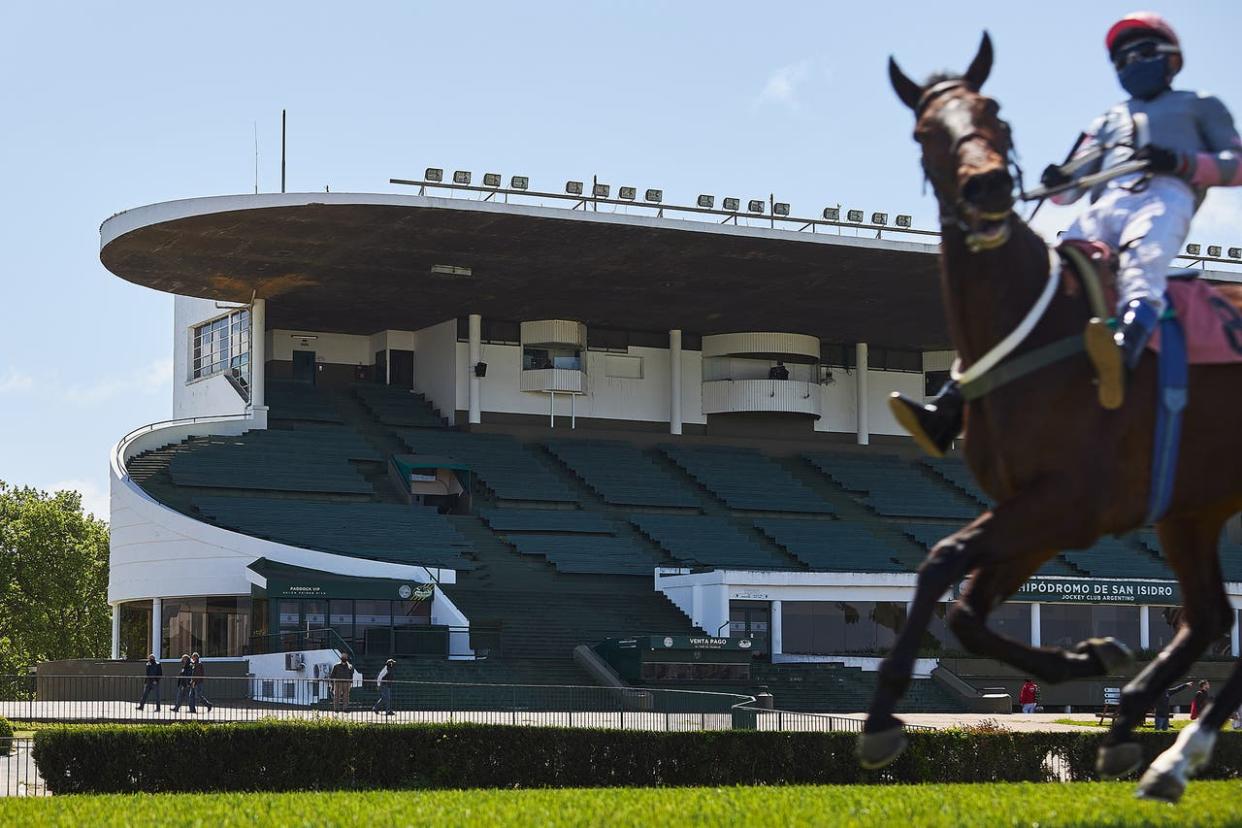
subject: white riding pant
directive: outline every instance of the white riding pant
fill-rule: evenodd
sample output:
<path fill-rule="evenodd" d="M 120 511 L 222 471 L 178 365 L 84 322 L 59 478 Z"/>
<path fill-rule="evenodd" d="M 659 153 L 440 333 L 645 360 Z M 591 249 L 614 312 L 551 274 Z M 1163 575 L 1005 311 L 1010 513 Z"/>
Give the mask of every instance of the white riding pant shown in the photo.
<path fill-rule="evenodd" d="M 1152 178 L 1145 188 L 1137 192 L 1124 188 L 1137 180 L 1132 177 L 1119 179 L 1066 230 L 1062 238 L 1102 241 L 1119 251 L 1118 315 L 1131 300 L 1144 299 L 1159 313 L 1163 310 L 1168 271 L 1186 238 L 1197 204 L 1195 191 L 1182 180 L 1169 175 L 1159 175 Z"/>

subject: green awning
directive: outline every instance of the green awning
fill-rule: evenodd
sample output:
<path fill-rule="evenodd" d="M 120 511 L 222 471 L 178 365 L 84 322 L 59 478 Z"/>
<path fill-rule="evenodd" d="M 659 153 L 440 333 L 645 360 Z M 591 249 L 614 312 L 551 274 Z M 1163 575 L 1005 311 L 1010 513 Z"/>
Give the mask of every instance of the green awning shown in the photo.
<path fill-rule="evenodd" d="M 390 579 L 353 577 L 280 563 L 260 558 L 248 565 L 249 569 L 264 578 L 266 582 L 265 592 L 268 598 L 279 599 L 309 598 L 419 600 L 430 599 L 434 593 L 434 584 Z"/>

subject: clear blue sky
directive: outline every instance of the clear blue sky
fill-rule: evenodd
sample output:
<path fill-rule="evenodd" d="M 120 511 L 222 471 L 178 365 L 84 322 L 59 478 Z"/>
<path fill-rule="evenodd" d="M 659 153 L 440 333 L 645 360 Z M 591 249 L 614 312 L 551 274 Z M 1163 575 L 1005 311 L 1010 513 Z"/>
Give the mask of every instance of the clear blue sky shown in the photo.
<path fill-rule="evenodd" d="M 1101 43 L 1105 29 L 1131 2 L 939 3 L 579 2 L 549 3 L 50 3 L 5 4 L 0 16 L 6 44 L 0 52 L 0 187 L 0 478 L 16 484 L 83 487 L 89 505 L 105 517 L 108 448 L 132 427 L 171 416 L 172 300 L 109 275 L 98 261 L 98 225 L 116 211 L 175 198 L 253 191 L 255 123 L 258 128 L 261 190 L 279 189 L 279 111 L 289 109 L 289 190 L 392 191 L 388 177 L 414 177 L 427 165 L 530 176 L 533 187 L 558 188 L 570 177 L 663 188 L 669 201 L 687 203 L 699 192 L 788 200 L 796 214 L 813 215 L 828 203 L 914 214 L 917 227 L 933 225 L 934 206 L 922 193 L 910 117 L 889 91 L 884 62 L 891 51 L 915 77 L 937 68 L 964 69 L 985 26 L 992 31 L 998 57 L 988 90 L 1002 100 L 1030 176 L 1061 156 L 1088 120 L 1120 95 Z M 1231 27 L 1238 9 L 1232 2 L 1160 3 L 1182 35 L 1187 59 L 1178 85 L 1214 91 L 1242 115 L 1242 77 Z M 1242 244 L 1242 192 L 1212 196 L 1191 238 Z M 1048 211 L 1043 227 L 1066 223 L 1066 215 Z"/>

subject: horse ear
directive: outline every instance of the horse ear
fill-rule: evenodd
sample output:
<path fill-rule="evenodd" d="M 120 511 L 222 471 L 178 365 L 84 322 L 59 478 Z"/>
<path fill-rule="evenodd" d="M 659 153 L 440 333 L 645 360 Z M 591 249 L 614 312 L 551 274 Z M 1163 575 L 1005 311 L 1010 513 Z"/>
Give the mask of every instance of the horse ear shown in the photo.
<path fill-rule="evenodd" d="M 899 99 L 911 109 L 916 109 L 922 94 L 922 88 L 916 83 L 907 77 L 898 65 L 894 58 L 890 56 L 888 68 L 891 83 Z"/>
<path fill-rule="evenodd" d="M 993 49 L 989 34 L 985 29 L 977 53 L 963 77 L 976 89 L 980 89 L 989 76 L 993 61 Z"/>

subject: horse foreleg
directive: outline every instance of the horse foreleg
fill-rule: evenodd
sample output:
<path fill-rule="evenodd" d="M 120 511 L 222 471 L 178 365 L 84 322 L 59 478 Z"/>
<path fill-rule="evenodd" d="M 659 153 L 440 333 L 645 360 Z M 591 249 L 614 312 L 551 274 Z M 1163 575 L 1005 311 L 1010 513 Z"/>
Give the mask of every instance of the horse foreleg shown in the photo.
<path fill-rule="evenodd" d="M 1200 518 L 1196 520 L 1165 520 L 1157 526 L 1166 559 L 1177 576 L 1184 596 L 1185 612 L 1182 625 L 1170 643 L 1151 663 L 1123 688 L 1117 715 L 1101 746 L 1096 768 L 1102 778 L 1118 778 L 1136 771 L 1142 762 L 1142 749 L 1132 738 L 1133 728 L 1141 723 L 1159 694 L 1186 671 L 1212 641 L 1232 626 L 1232 611 L 1225 593 L 1216 551 L 1222 522 Z"/>
<path fill-rule="evenodd" d="M 915 596 L 905 624 L 893 648 L 880 666 L 877 686 L 858 747 L 859 759 L 865 767 L 881 767 L 894 760 L 905 747 L 901 721 L 893 715 L 897 704 L 908 686 L 918 648 L 936 604 L 956 580 L 975 567 L 989 553 L 1002 547 L 1000 540 L 1013 545 L 1016 554 L 1035 554 L 1041 549 L 1052 548 L 1057 522 L 1047 520 L 1045 515 L 1056 513 L 1073 514 L 1060 499 L 1069 488 L 1051 483 L 1027 490 L 1021 497 L 1003 503 L 938 543 L 919 569 Z"/>

